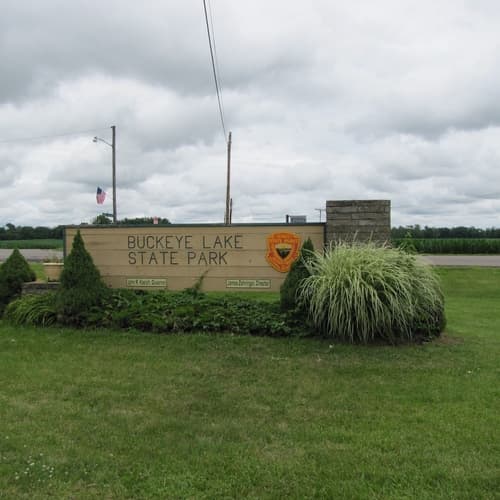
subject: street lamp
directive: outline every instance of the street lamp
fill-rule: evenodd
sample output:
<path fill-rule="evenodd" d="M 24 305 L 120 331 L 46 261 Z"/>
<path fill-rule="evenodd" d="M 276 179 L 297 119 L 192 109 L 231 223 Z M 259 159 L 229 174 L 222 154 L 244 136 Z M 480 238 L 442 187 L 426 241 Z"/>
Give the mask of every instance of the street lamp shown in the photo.
<path fill-rule="evenodd" d="M 112 132 L 112 142 L 110 143 L 105 140 L 101 138 L 96 136 L 92 139 L 95 144 L 99 141 L 104 143 L 112 148 L 112 178 L 113 200 L 113 223 L 116 224 L 117 222 L 116 197 L 116 126 L 111 126 Z"/>

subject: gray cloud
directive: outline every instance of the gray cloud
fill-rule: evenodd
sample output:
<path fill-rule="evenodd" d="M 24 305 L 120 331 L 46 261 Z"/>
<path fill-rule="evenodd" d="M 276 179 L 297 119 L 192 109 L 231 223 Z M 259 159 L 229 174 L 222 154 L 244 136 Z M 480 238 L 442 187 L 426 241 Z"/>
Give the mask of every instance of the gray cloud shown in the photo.
<path fill-rule="evenodd" d="M 282 0 L 245 3 L 211 0 L 222 81 L 226 122 L 233 135 L 233 177 L 234 221 L 282 221 L 286 213 L 301 213 L 316 221 L 325 199 L 388 198 L 393 201 L 393 223 L 499 225 L 500 71 L 498 64 L 500 6 L 495 2 L 482 0 L 476 2 L 391 0 L 360 6 L 340 1 L 318 0 L 309 4 Z M 217 109 L 202 8 L 196 3 L 150 0 L 139 4 L 127 0 L 103 2 L 5 0 L 0 19 L 0 57 L 3 62 L 0 95 L 0 223 L 53 224 L 87 222 L 102 210 L 110 211 L 111 181 L 111 150 L 104 143 L 92 144 L 94 134 L 110 141 L 110 125 L 117 125 L 118 216 L 160 215 L 176 222 L 221 222 L 224 209 L 226 152 Z M 15 138 L 34 137 L 84 130 L 89 132 L 64 137 L 8 142 Z M 95 204 L 95 187 L 100 184 L 110 195 L 104 207 Z"/>

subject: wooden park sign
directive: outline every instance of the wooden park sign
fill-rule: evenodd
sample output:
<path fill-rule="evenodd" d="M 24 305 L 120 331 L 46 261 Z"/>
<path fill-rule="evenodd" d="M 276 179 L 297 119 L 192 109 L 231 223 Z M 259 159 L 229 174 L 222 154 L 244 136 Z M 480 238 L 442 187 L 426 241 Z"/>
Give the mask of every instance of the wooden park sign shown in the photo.
<path fill-rule="evenodd" d="M 307 238 L 311 239 L 316 250 L 324 246 L 324 224 L 292 224 L 201 225 L 137 226 L 67 226 L 65 232 L 65 252 L 69 253 L 75 233 L 79 230 L 86 246 L 107 285 L 116 288 L 163 289 L 180 290 L 191 286 L 203 275 L 203 289 L 215 291 L 246 290 L 278 291 L 292 263 L 298 258 L 301 245 Z"/>

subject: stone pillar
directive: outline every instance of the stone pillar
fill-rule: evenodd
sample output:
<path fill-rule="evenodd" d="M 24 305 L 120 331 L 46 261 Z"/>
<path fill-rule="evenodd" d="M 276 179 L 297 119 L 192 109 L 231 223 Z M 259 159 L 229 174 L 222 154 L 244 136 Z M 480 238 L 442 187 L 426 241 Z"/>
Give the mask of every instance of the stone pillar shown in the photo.
<path fill-rule="evenodd" d="M 326 201 L 326 216 L 325 243 L 328 244 L 333 241 L 351 241 L 354 239 L 361 242 L 372 241 L 379 243 L 389 242 L 391 225 L 390 218 L 390 200 L 345 200 L 341 201 Z"/>

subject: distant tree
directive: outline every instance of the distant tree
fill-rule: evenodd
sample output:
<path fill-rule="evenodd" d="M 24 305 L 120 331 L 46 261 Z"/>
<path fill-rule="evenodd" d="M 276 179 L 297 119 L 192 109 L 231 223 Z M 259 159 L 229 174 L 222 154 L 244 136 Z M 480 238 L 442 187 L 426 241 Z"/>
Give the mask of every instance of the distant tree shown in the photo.
<path fill-rule="evenodd" d="M 92 220 L 92 224 L 97 225 L 105 225 L 112 224 L 112 219 L 103 213 L 97 216 Z"/>
<path fill-rule="evenodd" d="M 118 225 L 148 225 L 153 224 L 154 218 L 152 217 L 144 217 L 140 218 L 125 218 L 118 221 Z M 170 221 L 166 218 L 158 217 L 158 225 L 169 225 Z"/>
<path fill-rule="evenodd" d="M 393 227 L 391 230 L 391 236 L 395 239 L 404 239 L 407 233 L 409 233 L 413 239 L 424 238 L 439 238 L 443 239 L 448 238 L 500 238 L 500 228 L 494 228 L 494 227 L 486 229 L 481 228 L 460 226 L 448 228 L 449 227 L 432 227 L 426 226 L 422 229 L 418 224 L 414 226 L 403 226 Z"/>

